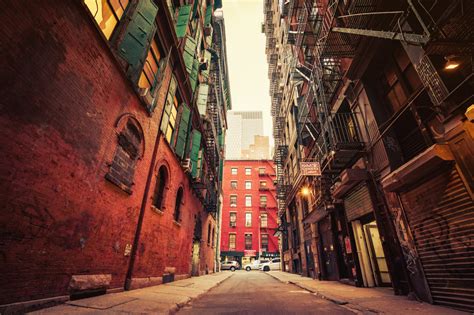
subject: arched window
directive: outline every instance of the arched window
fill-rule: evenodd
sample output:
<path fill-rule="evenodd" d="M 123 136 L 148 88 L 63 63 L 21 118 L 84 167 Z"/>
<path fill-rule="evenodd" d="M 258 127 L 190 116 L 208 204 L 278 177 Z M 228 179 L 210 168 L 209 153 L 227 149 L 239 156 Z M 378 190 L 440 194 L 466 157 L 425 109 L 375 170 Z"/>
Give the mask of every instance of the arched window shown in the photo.
<path fill-rule="evenodd" d="M 108 180 L 126 192 L 130 194 L 132 193 L 132 189 L 135 168 L 138 160 L 143 152 L 143 135 L 137 121 L 132 118 L 128 118 L 122 129 L 118 135 L 118 141 L 114 157 L 108 172 L 105 177 Z"/>
<path fill-rule="evenodd" d="M 211 239 L 211 223 L 209 223 L 208 228 L 207 240 L 207 244 L 210 245 Z"/>
<path fill-rule="evenodd" d="M 168 180 L 168 172 L 165 166 L 163 165 L 159 168 L 153 199 L 153 206 L 158 209 L 163 210 L 163 205 L 165 190 Z"/>
<path fill-rule="evenodd" d="M 216 246 L 215 245 L 215 229 L 213 226 L 212 231 L 212 247 Z"/>
<path fill-rule="evenodd" d="M 184 188 L 180 187 L 177 192 L 175 205 L 174 216 L 174 220 L 177 222 L 179 222 L 180 218 L 180 210 L 183 197 L 183 189 Z"/>

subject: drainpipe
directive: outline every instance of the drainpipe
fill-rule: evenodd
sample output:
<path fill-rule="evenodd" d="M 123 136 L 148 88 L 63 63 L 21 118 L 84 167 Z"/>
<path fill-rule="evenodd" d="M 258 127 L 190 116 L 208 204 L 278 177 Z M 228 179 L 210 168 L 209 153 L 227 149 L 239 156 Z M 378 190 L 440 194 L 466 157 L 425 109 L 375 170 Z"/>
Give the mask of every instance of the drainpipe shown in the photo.
<path fill-rule="evenodd" d="M 125 290 L 130 290 L 132 281 L 133 272 L 141 233 L 146 206 L 147 201 L 148 199 L 151 182 L 153 178 L 154 172 L 154 167 L 156 162 L 157 156 L 160 140 L 161 132 L 161 128 L 160 130 L 164 111 L 164 107 L 159 120 L 159 121 L 157 134 L 155 140 L 153 152 L 146 183 L 141 204 L 138 220 L 133 243 L 131 252 L 130 257 L 128 269 L 126 275 L 125 285 L 124 286 Z M 166 66 L 165 71 L 167 71 L 169 64 L 169 62 Z M 170 52 L 171 55 L 172 48 Z M 169 84 L 168 87 L 169 90 Z"/>

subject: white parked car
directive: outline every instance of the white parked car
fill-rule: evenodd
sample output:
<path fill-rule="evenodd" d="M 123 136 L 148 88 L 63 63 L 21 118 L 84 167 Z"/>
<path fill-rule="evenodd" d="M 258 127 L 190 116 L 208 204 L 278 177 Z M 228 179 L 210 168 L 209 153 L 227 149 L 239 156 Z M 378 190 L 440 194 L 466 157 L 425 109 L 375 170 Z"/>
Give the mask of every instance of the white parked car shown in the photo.
<path fill-rule="evenodd" d="M 279 258 L 275 258 L 270 261 L 271 262 L 265 263 L 260 265 L 259 269 L 264 271 L 277 270 L 281 270 L 281 259 Z"/>
<path fill-rule="evenodd" d="M 267 263 L 270 261 L 267 259 L 264 259 L 260 260 L 255 260 L 249 264 L 246 264 L 244 267 L 245 270 L 248 271 L 255 270 L 259 270 L 260 266 L 265 263 Z"/>

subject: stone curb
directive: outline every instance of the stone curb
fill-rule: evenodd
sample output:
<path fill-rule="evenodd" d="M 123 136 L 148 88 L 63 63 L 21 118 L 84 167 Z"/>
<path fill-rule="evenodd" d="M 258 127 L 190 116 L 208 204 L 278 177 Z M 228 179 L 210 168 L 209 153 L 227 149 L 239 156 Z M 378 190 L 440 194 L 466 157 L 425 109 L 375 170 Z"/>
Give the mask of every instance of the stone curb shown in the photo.
<path fill-rule="evenodd" d="M 274 275 L 267 273 L 269 275 L 281 282 L 291 284 L 308 291 L 321 298 L 325 299 L 334 303 L 359 312 L 367 312 L 379 314 L 381 311 L 364 307 L 360 305 L 356 304 L 350 303 L 346 300 L 339 299 L 329 295 L 322 293 L 318 291 L 313 288 L 308 287 L 295 281 L 288 280 L 288 281 L 283 280 Z"/>
<path fill-rule="evenodd" d="M 201 297 L 203 295 L 207 293 L 214 288 L 220 285 L 220 284 L 233 276 L 233 274 L 230 274 L 229 276 L 215 283 L 213 286 L 199 294 L 195 297 L 191 298 L 186 302 L 176 304 L 176 305 L 168 310 L 168 314 L 172 314 L 171 315 L 176 313 L 182 308 L 186 306 L 191 305 L 192 301 L 197 299 Z"/>

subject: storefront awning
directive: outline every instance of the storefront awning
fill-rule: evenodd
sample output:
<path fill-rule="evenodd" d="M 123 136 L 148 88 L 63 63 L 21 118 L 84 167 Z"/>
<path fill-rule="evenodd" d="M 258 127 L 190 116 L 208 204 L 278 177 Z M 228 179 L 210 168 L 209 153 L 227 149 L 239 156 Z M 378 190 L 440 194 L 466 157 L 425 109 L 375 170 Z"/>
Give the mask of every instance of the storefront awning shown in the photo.
<path fill-rule="evenodd" d="M 402 166 L 391 173 L 382 180 L 382 186 L 388 191 L 396 191 L 415 182 L 431 173 L 436 173 L 440 166 L 448 162 L 454 161 L 454 157 L 449 149 L 448 145 L 435 144 Z"/>
<path fill-rule="evenodd" d="M 221 256 L 229 256 L 238 257 L 242 257 L 244 256 L 244 252 L 240 251 L 222 251 L 220 252 Z"/>

